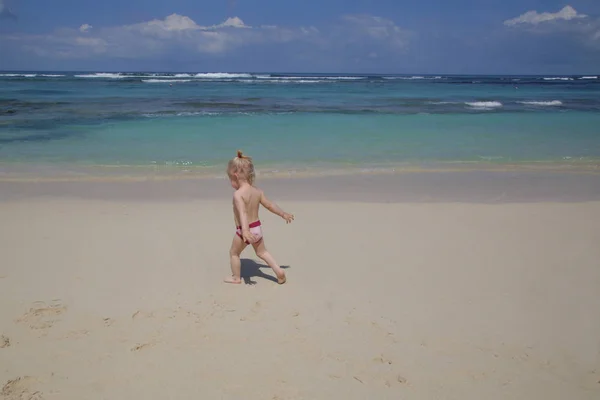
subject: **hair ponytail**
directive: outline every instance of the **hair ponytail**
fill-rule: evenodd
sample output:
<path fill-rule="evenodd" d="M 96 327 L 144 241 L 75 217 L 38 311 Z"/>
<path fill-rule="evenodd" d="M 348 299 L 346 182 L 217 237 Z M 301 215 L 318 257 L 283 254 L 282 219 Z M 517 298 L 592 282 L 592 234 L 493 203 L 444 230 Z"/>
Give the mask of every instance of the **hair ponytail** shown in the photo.
<path fill-rule="evenodd" d="M 255 177 L 255 172 L 253 163 L 251 157 L 243 155 L 243 153 L 241 150 L 237 150 L 237 156 L 230 160 L 228 164 L 228 172 L 234 172 L 243 175 L 248 181 L 251 185 L 254 181 Z"/>

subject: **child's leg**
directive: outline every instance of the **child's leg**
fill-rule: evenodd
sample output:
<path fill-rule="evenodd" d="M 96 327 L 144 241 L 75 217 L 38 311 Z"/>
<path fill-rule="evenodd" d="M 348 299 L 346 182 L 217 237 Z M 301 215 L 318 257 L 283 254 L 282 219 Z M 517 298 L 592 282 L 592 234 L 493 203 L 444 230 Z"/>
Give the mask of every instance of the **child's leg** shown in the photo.
<path fill-rule="evenodd" d="M 230 250 L 230 260 L 232 275 L 231 277 L 225 279 L 225 283 L 233 283 L 237 284 L 241 283 L 241 263 L 240 256 L 241 252 L 245 249 L 246 243 L 235 233 Z"/>
<path fill-rule="evenodd" d="M 272 255 L 266 250 L 264 243 L 264 239 L 257 243 L 252 243 L 257 256 L 267 263 L 271 267 L 275 273 L 279 284 L 282 284 L 286 282 L 286 278 L 284 270 L 280 268 L 280 267 L 276 262 Z"/>

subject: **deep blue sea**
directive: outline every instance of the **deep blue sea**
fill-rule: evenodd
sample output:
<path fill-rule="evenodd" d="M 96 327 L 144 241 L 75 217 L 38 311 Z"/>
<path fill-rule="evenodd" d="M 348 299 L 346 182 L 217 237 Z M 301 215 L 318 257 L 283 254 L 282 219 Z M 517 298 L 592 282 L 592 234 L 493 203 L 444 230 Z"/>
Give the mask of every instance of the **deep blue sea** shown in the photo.
<path fill-rule="evenodd" d="M 175 166 L 200 169 L 223 166 L 239 148 L 255 159 L 258 169 L 297 168 L 384 168 L 396 165 L 413 165 L 471 163 L 519 164 L 552 163 L 595 163 L 600 161 L 600 80 L 598 76 L 422 76 L 250 73 L 130 73 L 46 72 L 0 72 L 0 166 L 28 165 L 113 166 Z"/>

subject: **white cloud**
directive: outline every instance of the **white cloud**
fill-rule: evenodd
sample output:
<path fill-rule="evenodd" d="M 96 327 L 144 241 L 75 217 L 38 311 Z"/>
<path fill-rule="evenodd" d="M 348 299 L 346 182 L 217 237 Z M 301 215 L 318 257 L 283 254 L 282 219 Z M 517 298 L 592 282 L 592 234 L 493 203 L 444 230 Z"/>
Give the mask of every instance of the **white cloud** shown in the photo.
<path fill-rule="evenodd" d="M 523 32 L 543 36 L 548 36 L 572 39 L 576 43 L 595 50 L 600 50 L 600 18 L 595 17 L 580 13 L 570 6 L 566 6 L 561 10 L 555 13 L 530 11 L 518 17 L 504 21 L 504 25 L 512 29 L 519 29 Z"/>
<path fill-rule="evenodd" d="M 545 12 L 539 13 L 536 11 L 529 11 L 515 18 L 504 21 L 504 25 L 509 26 L 513 26 L 519 24 L 531 24 L 535 25 L 546 22 L 563 20 L 568 21 L 578 19 L 586 18 L 589 16 L 577 12 L 574 8 L 568 5 L 556 13 Z"/>
<path fill-rule="evenodd" d="M 248 26 L 238 17 L 232 17 L 219 24 L 208 26 L 199 25 L 189 17 L 176 14 L 171 14 L 163 20 L 157 20 L 119 27 L 107 28 L 106 32 L 112 32 L 115 37 L 125 32 L 139 35 L 149 41 L 158 41 L 165 45 L 169 44 L 183 46 L 200 53 L 224 53 L 242 45 L 291 41 L 307 35 L 297 29 L 291 29 L 274 26 L 269 28 Z M 155 43 L 151 45 L 154 49 L 160 43 Z"/>
<path fill-rule="evenodd" d="M 239 17 L 231 17 L 226 19 L 223 23 L 210 26 L 203 26 L 199 25 L 193 20 L 191 18 L 174 13 L 168 16 L 163 20 L 156 19 L 146 22 L 124 26 L 125 29 L 139 30 L 146 33 L 151 32 L 156 33 L 162 31 L 171 32 L 194 31 L 208 31 L 217 30 L 221 28 L 252 28 L 251 26 L 247 26 Z"/>
<path fill-rule="evenodd" d="M 250 27 L 245 25 L 243 21 L 240 18 L 236 17 L 231 17 L 222 23 L 214 27 L 226 27 L 245 28 L 252 28 Z"/>
<path fill-rule="evenodd" d="M 188 57 L 207 55 L 220 55 L 235 54 L 236 49 L 246 49 L 250 46 L 263 46 L 294 43 L 313 54 L 319 51 L 334 52 L 341 46 L 351 46 L 361 49 L 363 57 L 368 58 L 370 54 L 382 54 L 380 47 L 396 50 L 405 48 L 408 44 L 409 34 L 389 19 L 365 15 L 345 16 L 341 19 L 341 23 L 325 29 L 318 29 L 312 26 L 284 27 L 275 25 L 253 26 L 248 25 L 239 17 L 231 17 L 219 24 L 204 26 L 197 23 L 190 17 L 173 13 L 163 18 L 123 26 L 101 27 L 84 24 L 77 29 L 61 29 L 45 35 L 18 35 L 4 36 L 20 48 L 44 57 L 85 59 L 100 54 L 104 57 L 115 57 L 132 59 L 165 57 L 173 54 Z"/>
<path fill-rule="evenodd" d="M 176 14 L 171 14 L 163 20 L 159 20 L 155 19 L 148 22 L 132 25 L 132 27 L 139 27 L 143 29 L 145 27 L 152 29 L 155 28 L 160 30 L 169 31 L 175 31 L 196 30 L 202 28 L 199 26 L 189 17 Z"/>

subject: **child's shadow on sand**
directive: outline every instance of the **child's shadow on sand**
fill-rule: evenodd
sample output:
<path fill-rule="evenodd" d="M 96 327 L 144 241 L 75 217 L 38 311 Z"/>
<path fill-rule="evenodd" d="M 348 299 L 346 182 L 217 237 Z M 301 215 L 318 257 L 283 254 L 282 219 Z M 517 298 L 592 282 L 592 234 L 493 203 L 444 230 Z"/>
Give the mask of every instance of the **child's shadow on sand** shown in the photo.
<path fill-rule="evenodd" d="M 269 266 L 264 264 L 260 264 L 250 259 L 241 259 L 241 277 L 244 281 L 245 284 L 254 285 L 258 282 L 252 280 L 253 277 L 258 277 L 278 283 L 277 279 Z M 260 268 L 265 268 L 270 270 L 273 275 L 269 275 L 262 272 Z M 279 266 L 284 270 L 291 267 L 284 265 Z"/>

